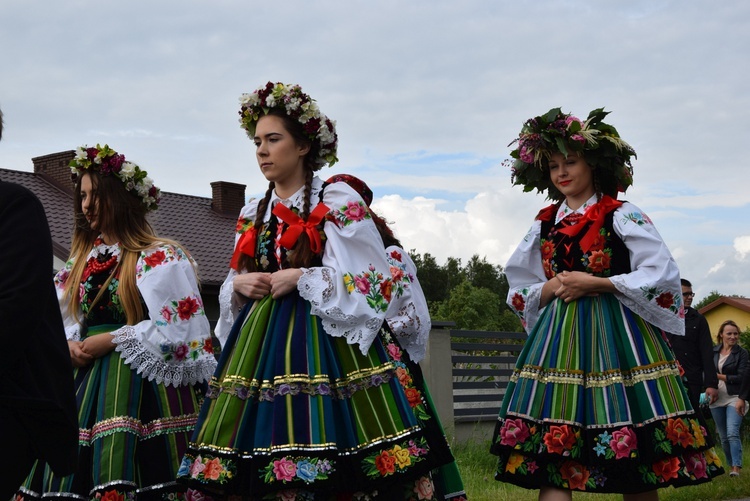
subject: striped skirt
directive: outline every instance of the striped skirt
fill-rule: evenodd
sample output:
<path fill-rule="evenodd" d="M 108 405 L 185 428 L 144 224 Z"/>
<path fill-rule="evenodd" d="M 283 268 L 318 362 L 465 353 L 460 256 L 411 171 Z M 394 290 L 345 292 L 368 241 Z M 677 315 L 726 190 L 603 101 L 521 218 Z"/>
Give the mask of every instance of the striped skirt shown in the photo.
<path fill-rule="evenodd" d="M 384 328 L 365 356 L 344 338 L 326 335 L 319 318 L 310 314 L 310 305 L 295 292 L 275 301 L 269 296 L 246 306 L 239 316 L 225 344 L 191 443 L 177 477 L 209 496 L 239 495 L 247 499 L 357 499 L 356 493 L 377 494 L 382 499 L 438 499 L 429 471 L 454 461 L 436 414 L 425 395 L 421 372 Z"/>
<path fill-rule="evenodd" d="M 182 496 L 185 489 L 176 482 L 176 472 L 196 423 L 201 397 L 197 387 L 183 386 L 177 388 L 145 380 L 125 363 L 118 352 L 113 351 L 89 366 L 75 369 L 74 375 L 79 421 L 79 461 L 76 473 L 63 477 L 56 477 L 45 464 L 37 463 L 20 492 L 22 498 L 55 497 L 84 500 L 104 498 L 134 500 L 164 499 Z M 104 325 L 90 328 L 89 335 L 112 331 L 120 326 Z"/>
<path fill-rule="evenodd" d="M 593 297 L 585 297 L 569 303 L 556 299 L 547 307 L 527 340 L 507 388 L 493 437 L 491 451 L 499 457 L 496 479 L 528 488 L 552 487 L 593 492 L 639 493 L 670 485 L 677 486 L 706 482 L 723 471 L 708 434 L 690 405 L 674 356 L 659 329 L 645 321 L 622 304 L 610 293 Z"/>

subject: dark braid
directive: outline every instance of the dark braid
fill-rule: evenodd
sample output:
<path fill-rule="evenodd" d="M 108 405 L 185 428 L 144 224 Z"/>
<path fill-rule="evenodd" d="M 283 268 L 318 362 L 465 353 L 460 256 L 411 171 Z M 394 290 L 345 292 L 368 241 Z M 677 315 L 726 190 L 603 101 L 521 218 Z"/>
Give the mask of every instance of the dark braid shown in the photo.
<path fill-rule="evenodd" d="M 263 199 L 258 203 L 256 215 L 254 223 L 254 227 L 256 231 L 260 231 L 271 196 L 275 186 L 275 182 L 271 181 Z M 238 265 L 240 270 L 245 270 L 248 272 L 253 272 L 258 271 L 256 259 L 246 254 L 241 254 Z"/>

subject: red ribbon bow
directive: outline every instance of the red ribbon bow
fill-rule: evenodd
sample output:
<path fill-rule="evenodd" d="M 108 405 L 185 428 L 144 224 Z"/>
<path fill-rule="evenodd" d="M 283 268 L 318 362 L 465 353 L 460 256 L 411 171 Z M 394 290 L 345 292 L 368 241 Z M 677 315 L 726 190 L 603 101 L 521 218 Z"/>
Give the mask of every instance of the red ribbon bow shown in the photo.
<path fill-rule="evenodd" d="M 322 248 L 322 242 L 317 226 L 324 218 L 331 209 L 321 202 L 315 208 L 309 216 L 307 221 L 305 221 L 290 209 L 281 203 L 277 203 L 272 212 L 275 215 L 289 226 L 280 239 L 278 243 L 287 249 L 291 249 L 295 244 L 303 231 L 307 233 L 310 241 L 311 251 L 316 254 L 321 252 Z"/>
<path fill-rule="evenodd" d="M 251 257 L 255 257 L 255 252 L 257 236 L 257 229 L 253 227 L 242 234 L 236 245 L 230 265 L 235 270 L 239 271 L 239 260 L 242 254 L 247 255 Z"/>
<path fill-rule="evenodd" d="M 595 242 L 598 234 L 604 223 L 604 220 L 607 214 L 621 206 L 622 202 L 615 200 L 605 194 L 599 202 L 587 208 L 579 222 L 574 225 L 568 226 L 559 230 L 560 233 L 573 237 L 579 233 L 588 222 L 593 222 L 580 242 L 580 246 L 584 253 L 588 252 Z"/>

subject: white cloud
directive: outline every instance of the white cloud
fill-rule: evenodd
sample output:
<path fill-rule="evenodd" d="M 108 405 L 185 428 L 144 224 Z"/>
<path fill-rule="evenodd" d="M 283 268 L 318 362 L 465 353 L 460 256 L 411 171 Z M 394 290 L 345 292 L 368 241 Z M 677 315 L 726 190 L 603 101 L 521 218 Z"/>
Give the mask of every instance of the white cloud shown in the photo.
<path fill-rule="evenodd" d="M 750 236 L 741 236 L 734 239 L 734 249 L 736 250 L 739 260 L 744 260 L 748 253 L 750 253 Z"/>

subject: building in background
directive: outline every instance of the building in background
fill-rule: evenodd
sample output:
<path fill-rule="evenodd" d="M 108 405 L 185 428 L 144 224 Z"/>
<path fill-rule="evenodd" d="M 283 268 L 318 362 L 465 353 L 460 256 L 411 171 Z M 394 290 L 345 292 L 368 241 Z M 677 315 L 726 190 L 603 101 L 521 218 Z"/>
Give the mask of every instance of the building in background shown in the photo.
<path fill-rule="evenodd" d="M 750 298 L 722 296 L 701 308 L 699 312 L 704 315 L 709 325 L 712 336 L 712 341 L 716 344 L 716 336 L 722 323 L 727 320 L 732 320 L 736 322 L 742 332 L 746 330 L 750 327 Z"/>

